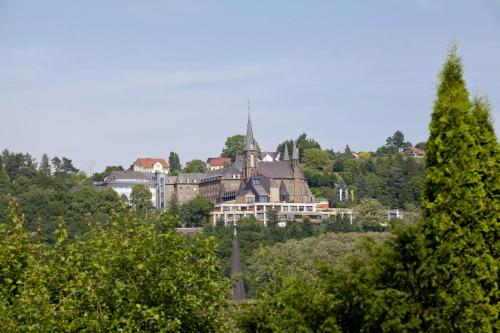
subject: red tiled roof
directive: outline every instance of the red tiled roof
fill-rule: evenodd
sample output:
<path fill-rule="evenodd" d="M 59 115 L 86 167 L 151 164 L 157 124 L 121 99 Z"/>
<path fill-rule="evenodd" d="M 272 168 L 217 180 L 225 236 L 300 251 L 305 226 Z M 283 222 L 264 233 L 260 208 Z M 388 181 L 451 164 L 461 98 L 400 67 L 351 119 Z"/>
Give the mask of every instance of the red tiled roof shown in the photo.
<path fill-rule="evenodd" d="M 418 156 L 424 156 L 425 154 L 426 153 L 422 150 L 415 147 L 409 147 L 405 150 L 408 150 L 412 152 L 414 154 Z"/>
<path fill-rule="evenodd" d="M 213 158 L 208 158 L 206 163 L 213 167 L 219 166 L 223 166 L 229 163 L 231 163 L 231 158 L 220 157 L 217 157 Z"/>
<path fill-rule="evenodd" d="M 159 162 L 162 166 L 165 169 L 169 168 L 169 164 L 168 163 L 165 159 L 161 158 L 139 158 L 135 161 L 134 165 L 140 165 L 144 167 L 145 168 L 152 168 L 154 164 L 158 163 Z"/>

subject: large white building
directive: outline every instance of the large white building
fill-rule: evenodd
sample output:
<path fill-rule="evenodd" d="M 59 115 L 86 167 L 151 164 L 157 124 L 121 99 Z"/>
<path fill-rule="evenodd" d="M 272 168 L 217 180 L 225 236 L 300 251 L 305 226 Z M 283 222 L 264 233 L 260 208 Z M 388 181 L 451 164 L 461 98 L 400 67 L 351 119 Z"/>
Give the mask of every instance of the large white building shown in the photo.
<path fill-rule="evenodd" d="M 109 188 L 113 189 L 125 202 L 129 203 L 132 189 L 136 184 L 141 184 L 147 187 L 150 191 L 152 195 L 152 202 L 155 207 L 162 208 L 157 202 L 158 192 L 158 183 L 157 179 L 159 174 L 154 174 L 135 171 L 114 171 L 105 180 L 105 182 Z"/>

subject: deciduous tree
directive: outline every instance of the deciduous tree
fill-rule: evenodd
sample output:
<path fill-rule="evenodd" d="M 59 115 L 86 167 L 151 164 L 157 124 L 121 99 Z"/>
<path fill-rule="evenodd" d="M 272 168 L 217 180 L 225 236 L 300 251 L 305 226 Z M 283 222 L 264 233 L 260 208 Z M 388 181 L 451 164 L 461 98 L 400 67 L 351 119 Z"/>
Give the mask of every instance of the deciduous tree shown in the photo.
<path fill-rule="evenodd" d="M 151 199 L 152 199 L 152 195 L 149 189 L 145 185 L 139 184 L 133 185 L 132 191 L 130 197 L 130 202 L 135 209 L 140 212 L 147 212 L 153 209 L 153 205 Z"/>
<path fill-rule="evenodd" d="M 187 163 L 185 170 L 185 172 L 190 173 L 202 173 L 208 171 L 204 162 L 198 159 L 195 159 Z"/>
<path fill-rule="evenodd" d="M 242 156 L 244 152 L 244 135 L 238 134 L 226 138 L 225 145 L 220 156 L 230 158 L 234 161 L 237 156 Z"/>

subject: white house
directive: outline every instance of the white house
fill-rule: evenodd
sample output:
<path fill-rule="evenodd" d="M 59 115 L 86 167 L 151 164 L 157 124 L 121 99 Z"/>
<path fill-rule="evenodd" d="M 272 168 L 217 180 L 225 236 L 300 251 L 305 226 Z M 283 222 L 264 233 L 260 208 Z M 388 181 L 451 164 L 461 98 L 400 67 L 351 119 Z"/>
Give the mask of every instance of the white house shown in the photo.
<path fill-rule="evenodd" d="M 130 201 L 130 197 L 133 187 L 137 184 L 141 184 L 147 187 L 150 191 L 152 195 L 152 202 L 155 207 L 157 206 L 157 175 L 153 174 L 135 171 L 114 171 L 104 180 L 108 187 L 112 189 L 123 199 L 128 203 Z"/>
<path fill-rule="evenodd" d="M 133 164 L 130 168 L 134 171 L 146 173 L 158 173 L 156 172 L 168 174 L 170 170 L 168 162 L 162 158 L 138 158 Z"/>

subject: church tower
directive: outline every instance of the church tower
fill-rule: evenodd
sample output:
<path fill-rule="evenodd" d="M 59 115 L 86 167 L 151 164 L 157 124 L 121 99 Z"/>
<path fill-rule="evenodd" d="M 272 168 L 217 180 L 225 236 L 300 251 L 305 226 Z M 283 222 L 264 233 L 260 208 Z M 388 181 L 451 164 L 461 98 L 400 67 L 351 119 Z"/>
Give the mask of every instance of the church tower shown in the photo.
<path fill-rule="evenodd" d="M 245 181 L 249 180 L 253 176 L 257 175 L 258 169 L 258 156 L 257 143 L 254 138 L 250 113 L 248 114 L 247 131 L 244 142 L 244 149 L 243 172 L 243 177 Z"/>

